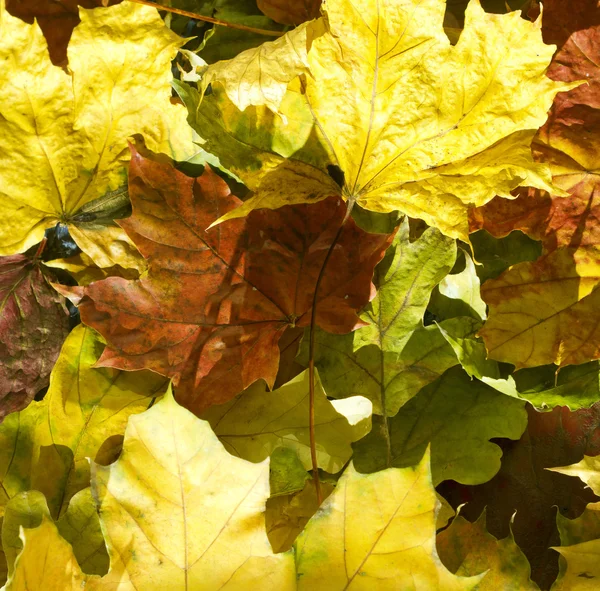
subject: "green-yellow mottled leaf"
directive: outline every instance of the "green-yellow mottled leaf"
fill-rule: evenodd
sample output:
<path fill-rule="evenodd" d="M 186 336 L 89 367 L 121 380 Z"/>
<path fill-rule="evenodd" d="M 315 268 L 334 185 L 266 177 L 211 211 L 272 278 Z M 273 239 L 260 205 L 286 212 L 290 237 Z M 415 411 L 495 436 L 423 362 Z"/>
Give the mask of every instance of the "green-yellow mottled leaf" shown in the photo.
<path fill-rule="evenodd" d="M 518 440 L 527 426 L 527 414 L 524 407 L 525 401 L 505 395 L 487 384 L 472 379 L 459 367 L 454 367 L 445 372 L 442 377 L 425 387 L 392 418 L 374 417 L 372 432 L 354 445 L 354 465 L 362 472 L 372 472 L 393 466 L 404 467 L 415 465 L 421 459 L 427 448 L 431 446 L 431 468 L 435 485 L 448 479 L 467 484 L 481 484 L 491 479 L 500 470 L 502 451 L 491 439 L 500 437 Z"/>
<path fill-rule="evenodd" d="M 440 558 L 445 566 L 453 573 L 463 576 L 471 576 L 487 572 L 479 586 L 477 591 L 539 591 L 539 587 L 530 578 L 530 566 L 526 557 L 517 545 L 511 532 L 508 537 L 499 540 L 486 531 L 486 516 L 484 511 L 475 523 L 471 523 L 458 514 L 451 525 L 437 536 L 437 547 Z"/>
<path fill-rule="evenodd" d="M 56 526 L 48 516 L 44 515 L 39 526 L 33 529 L 21 529 L 21 537 L 24 548 L 16 560 L 14 573 L 5 586 L 2 591 L 79 591 L 84 588 L 91 591 L 101 588 L 93 586 L 100 577 L 84 575 L 78 564 L 70 544 L 60 536 Z"/>
<path fill-rule="evenodd" d="M 570 546 L 553 547 L 566 561 L 566 567 L 561 572 L 555 584 L 552 586 L 551 591 L 597 591 L 600 578 L 600 539 L 590 541 Z"/>
<path fill-rule="evenodd" d="M 312 76 L 304 76 L 299 89 L 292 81 L 292 93 L 300 99 L 289 112 L 283 100 L 279 112 L 291 122 L 286 134 L 296 136 L 299 130 L 311 129 L 310 146 L 304 146 L 288 160 L 265 140 L 272 130 L 260 107 L 234 119 L 240 123 L 231 127 L 227 122 L 230 110 L 220 96 L 209 97 L 199 106 L 200 95 L 193 88 L 176 85 L 190 113 L 190 122 L 207 141 L 205 148 L 214 153 L 254 191 L 254 196 L 237 210 L 220 219 L 245 215 L 254 208 L 276 208 L 289 203 L 315 202 L 335 192 L 371 211 L 387 212 L 397 210 L 423 220 L 448 235 L 468 240 L 467 208 L 487 202 L 497 195 L 511 198 L 510 191 L 521 184 L 551 189 L 549 168 L 533 162 L 529 145 L 537 128 L 544 122 L 555 93 L 575 86 L 549 80 L 544 74 L 555 48 L 542 43 L 540 21 L 529 23 L 516 12 L 497 16 L 485 13 L 477 0 L 473 0 L 466 11 L 465 27 L 454 47 L 443 30 L 444 0 L 330 0 L 322 5 L 328 31 L 314 40 L 307 57 Z M 345 173 L 341 187 L 328 175 L 333 166 Z M 314 145 L 319 145 L 323 156 L 316 162 Z"/>
<path fill-rule="evenodd" d="M 223 86 L 229 99 L 242 111 L 251 105 L 255 106 L 264 105 L 274 112 L 277 113 L 290 81 L 301 74 L 310 75 L 307 52 L 314 36 L 323 33 L 322 21 L 306 23 L 294 29 L 284 36 L 274 41 L 268 41 L 255 48 L 245 50 L 230 60 L 217 62 L 208 67 L 202 77 L 201 88 L 202 94 L 209 84 Z"/>
<path fill-rule="evenodd" d="M 477 275 L 475 266 L 469 254 L 463 251 L 465 267 L 461 272 L 447 275 L 440 283 L 432 295 L 432 300 L 427 308 L 440 318 L 444 319 L 461 316 L 469 316 L 481 320 L 486 319 L 486 306 L 480 296 L 480 281 Z"/>
<path fill-rule="evenodd" d="M 481 328 L 481 322 L 471 317 L 457 317 L 438 324 L 438 328 L 453 349 L 461 365 L 470 376 L 482 379 L 486 377 L 494 379 L 498 379 L 500 375 L 497 362 L 487 358 L 487 353 L 483 342 L 476 338 L 477 330 Z"/>
<path fill-rule="evenodd" d="M 527 400 L 538 409 L 546 409 L 558 406 L 567 406 L 571 410 L 590 407 L 600 399 L 600 364 L 597 360 L 585 364 L 563 367 L 557 374 L 557 367 L 553 365 L 531 368 L 525 368 L 514 374 L 518 389 L 518 395 Z"/>
<path fill-rule="evenodd" d="M 108 557 L 98 517 L 89 487 L 78 493 L 72 498 L 66 511 L 56 523 L 59 532 L 72 546 L 79 565 L 84 573 L 103 575 L 108 571 Z M 38 491 L 33 490 L 15 495 L 6 506 L 2 530 L 2 544 L 7 561 L 9 574 L 13 573 L 15 559 L 23 547 L 20 532 L 21 528 L 34 528 L 40 525 L 44 516 L 51 519 L 50 513 L 44 495 Z"/>
<path fill-rule="evenodd" d="M 254 464 L 233 456 L 226 452 L 206 421 L 201 420 L 175 402 L 169 390 L 166 396 L 145 413 L 130 418 L 120 458 L 108 467 L 92 464 L 92 491 L 97 503 L 111 561 L 111 571 L 124 574 L 134 589 L 160 589 L 166 591 L 179 591 L 183 589 L 287 589 L 293 584 L 293 557 L 288 554 L 273 555 L 264 527 L 265 504 L 269 494 L 269 461 Z"/>
<path fill-rule="evenodd" d="M 312 466 L 311 461 L 309 427 L 309 374 L 306 370 L 286 384 L 270 393 L 262 380 L 256 383 L 230 402 L 210 408 L 200 416 L 209 422 L 226 449 L 232 454 L 254 462 L 262 461 L 280 446 L 295 449 L 307 470 Z M 317 459 L 319 467 L 331 473 L 339 472 L 352 455 L 351 443 L 366 435 L 370 431 L 372 406 L 369 400 L 359 396 L 336 402 L 343 404 L 337 408 L 329 401 L 317 375 L 315 381 L 315 432 L 317 444 Z M 359 416 L 352 417 L 353 412 Z"/>
<path fill-rule="evenodd" d="M 43 34 L 36 23 L 28 24 L 6 13 L 0 25 L 0 85 L 3 89 L 0 105 L 0 150 L 4 159 L 0 174 L 0 204 L 5 218 L 0 231 L 0 253 L 22 252 L 42 239 L 45 229 L 60 220 L 77 229 L 77 216 L 85 205 L 127 185 L 126 167 L 129 156 L 127 141 L 133 134 L 142 134 L 149 149 L 183 160 L 199 149 L 192 143 L 192 133 L 185 121 L 185 109 L 170 100 L 171 62 L 182 40 L 165 26 L 155 9 L 125 2 L 117 6 L 80 11 L 81 22 L 75 29 L 68 48 L 69 71 L 51 64 Z M 106 243 L 101 228 L 81 246 L 91 258 L 102 257 L 94 243 Z"/>
<path fill-rule="evenodd" d="M 4 506 L 15 495 L 33 489 L 45 494 L 52 517 L 56 519 L 66 513 L 71 497 L 91 484 L 88 457 L 104 463 L 113 461 L 118 453 L 128 417 L 132 414 L 144 411 L 152 402 L 152 396 L 163 394 L 167 380 L 151 372 L 128 372 L 105 368 L 93 368 L 103 349 L 103 344 L 91 329 L 80 325 L 75 328 L 67 338 L 51 375 L 49 390 L 42 401 L 32 403 L 23 411 L 9 415 L 0 426 L 0 505 Z"/>
<path fill-rule="evenodd" d="M 328 395 L 337 398 L 358 395 L 367 396 L 373 403 L 373 413 L 392 416 L 424 386 L 434 380 L 448 368 L 457 363 L 456 356 L 436 326 L 423 327 L 422 320 L 432 290 L 452 267 L 456 254 L 455 243 L 433 228 L 427 229 L 418 240 L 410 243 L 408 222 L 404 220 L 393 243 L 375 270 L 374 282 L 378 289 L 377 295 L 361 314 L 361 318 L 367 325 L 348 335 L 334 335 L 318 330 L 315 362 Z M 308 346 L 304 341 L 299 359 L 301 363 L 308 364 Z"/>
<path fill-rule="evenodd" d="M 295 544 L 298 591 L 310 591 L 320 589 L 335 591 L 346 589 L 350 591 L 395 590 L 404 588 L 422 591 L 451 591 L 475 589 L 481 577 L 461 577 L 453 575 L 442 565 L 437 553 L 435 539 L 436 515 L 439 505 L 431 479 L 428 452 L 416 467 L 402 469 L 392 468 L 370 475 L 359 474 L 350 463 L 335 489 L 310 521 Z"/>

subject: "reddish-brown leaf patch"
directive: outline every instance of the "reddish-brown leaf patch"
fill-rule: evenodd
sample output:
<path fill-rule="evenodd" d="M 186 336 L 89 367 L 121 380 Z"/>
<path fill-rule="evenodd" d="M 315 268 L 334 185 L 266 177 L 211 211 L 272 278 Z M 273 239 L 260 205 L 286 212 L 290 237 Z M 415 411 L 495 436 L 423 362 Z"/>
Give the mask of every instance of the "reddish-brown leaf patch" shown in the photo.
<path fill-rule="evenodd" d="M 288 25 L 298 25 L 306 21 L 314 19 L 319 17 L 322 0 L 257 0 L 257 6 L 264 14 L 276 22 Z"/>
<path fill-rule="evenodd" d="M 497 475 L 487 483 L 475 486 L 465 486 L 449 481 L 441 484 L 438 490 L 454 507 L 467 502 L 460 514 L 473 522 L 487 506 L 487 530 L 499 539 L 508 536 L 511 517 L 516 510 L 513 528 L 515 540 L 528 558 L 532 567 L 532 578 L 543 589 L 549 589 L 558 572 L 558 554 L 549 548 L 560 544 L 556 521 L 556 506 L 563 516 L 573 519 L 580 515 L 588 502 L 599 500 L 577 479 L 549 471 L 544 468 L 568 465 L 578 462 L 584 455 L 597 455 L 600 451 L 600 403 L 590 408 L 572 412 L 566 407 L 555 407 L 552 412 L 540 413 L 528 405 L 529 424 L 527 429 L 519 441 L 504 440 L 496 441 L 503 449 L 502 467 Z"/>
<path fill-rule="evenodd" d="M 316 279 L 345 215 L 347 205 L 337 196 L 312 205 L 287 206 L 276 210 L 256 210 L 244 219 L 231 220 L 206 231 L 213 221 L 240 204 L 225 182 L 208 167 L 198 179 L 189 178 L 172 167 L 149 159 L 132 150 L 129 178 L 133 217 L 120 222 L 149 263 L 148 274 L 135 282 L 115 277 L 70 290 L 71 297 L 78 302 L 83 322 L 99 330 L 109 343 L 98 364 L 129 370 L 147 368 L 173 378 L 178 399 L 195 413 L 213 404 L 226 402 L 260 377 L 273 386 L 279 363 L 278 341 L 289 326 L 309 326 Z M 373 271 L 392 239 L 391 235 L 365 233 L 349 218 L 336 242 L 320 285 L 316 321 L 322 329 L 343 334 L 363 325 L 356 313 L 374 296 Z"/>
<path fill-rule="evenodd" d="M 22 254 L 0 257 L 0 420 L 10 413 L 18 411 L 26 407 L 38 391 L 48 385 L 50 373 L 69 330 L 69 317 L 62 298 L 49 284 L 37 261 Z"/>

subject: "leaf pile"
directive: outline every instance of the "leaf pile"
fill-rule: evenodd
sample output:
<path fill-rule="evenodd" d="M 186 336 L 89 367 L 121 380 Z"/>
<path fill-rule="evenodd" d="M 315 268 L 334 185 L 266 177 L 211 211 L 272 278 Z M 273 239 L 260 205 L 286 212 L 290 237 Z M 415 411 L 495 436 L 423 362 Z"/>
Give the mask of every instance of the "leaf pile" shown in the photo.
<path fill-rule="evenodd" d="M 0 12 L 1 82 L 6 92 L 0 98 L 0 203 L 5 220 L 0 229 L 0 576 L 5 591 L 243 589 L 593 590 L 600 575 L 600 332 L 598 328 L 600 140 L 600 11 L 596 0 L 546 1 L 542 15 L 534 1 L 507 12 L 504 4 L 434 0 L 221 0 L 165 2 L 165 12 L 133 2 L 50 5 L 9 0 Z"/>

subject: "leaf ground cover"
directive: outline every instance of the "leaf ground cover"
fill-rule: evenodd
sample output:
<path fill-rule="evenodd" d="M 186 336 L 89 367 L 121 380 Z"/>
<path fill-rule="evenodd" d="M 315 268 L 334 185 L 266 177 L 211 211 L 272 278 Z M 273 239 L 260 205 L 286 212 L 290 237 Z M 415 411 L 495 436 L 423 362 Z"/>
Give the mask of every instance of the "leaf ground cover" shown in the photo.
<path fill-rule="evenodd" d="M 414 0 L 171 0 L 158 10 L 131 0 L 111 5 L 0 1 L 0 52 L 4 93 L 0 100 L 0 352 L 0 583 L 5 591 L 247 589 L 596 590 L 600 549 L 600 339 L 597 319 L 598 247 L 600 7 L 596 0 L 525 2 Z"/>

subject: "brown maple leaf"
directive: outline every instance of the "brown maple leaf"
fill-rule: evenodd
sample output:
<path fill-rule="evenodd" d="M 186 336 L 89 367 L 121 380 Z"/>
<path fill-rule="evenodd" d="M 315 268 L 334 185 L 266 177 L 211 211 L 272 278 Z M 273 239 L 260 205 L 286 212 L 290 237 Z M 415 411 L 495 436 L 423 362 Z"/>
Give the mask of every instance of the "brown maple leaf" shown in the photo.
<path fill-rule="evenodd" d="M 47 282 L 53 278 L 48 270 L 43 271 L 35 258 L 18 254 L 0 258 L 0 421 L 9 413 L 18 411 L 26 407 L 38 391 L 48 385 L 50 372 L 58 356 L 61 346 L 69 331 L 69 316 L 64 304 L 64 299 Z"/>
<path fill-rule="evenodd" d="M 511 518 L 516 510 L 512 529 L 516 541 L 531 563 L 533 580 L 543 589 L 549 589 L 558 572 L 558 554 L 549 547 L 561 545 L 556 522 L 556 506 L 562 515 L 572 519 L 580 515 L 588 502 L 597 501 L 595 495 L 579 480 L 544 468 L 569 465 L 582 459 L 584 455 L 596 455 L 600 453 L 600 402 L 592 407 L 571 412 L 567 407 L 556 407 L 550 412 L 537 412 L 528 404 L 528 427 L 519 441 L 495 440 L 503 449 L 502 466 L 497 475 L 487 483 L 475 486 L 460 485 L 452 481 L 443 482 L 438 490 L 454 507 L 467 502 L 460 515 L 474 522 L 486 506 L 488 531 L 499 539 L 508 536 Z"/>
<path fill-rule="evenodd" d="M 129 188 L 133 209 L 133 217 L 119 222 L 148 261 L 148 274 L 133 282 L 116 276 L 85 286 L 63 290 L 79 305 L 83 322 L 98 330 L 109 342 L 98 364 L 129 370 L 147 368 L 174 379 L 178 400 L 196 413 L 212 404 L 225 402 L 262 377 L 272 388 L 278 370 L 280 337 L 289 326 L 309 326 L 317 277 L 346 214 L 346 205 L 337 196 L 313 205 L 286 206 L 276 210 L 256 210 L 248 218 L 236 219 L 207 230 L 211 223 L 240 204 L 225 182 L 207 166 L 200 178 L 192 179 L 168 165 L 145 158 L 133 149 L 129 175 Z M 356 312 L 374 296 L 373 271 L 391 241 L 391 235 L 365 233 L 348 218 L 334 247 L 318 291 L 316 323 L 327 331 L 345 333 L 363 325 Z"/>

